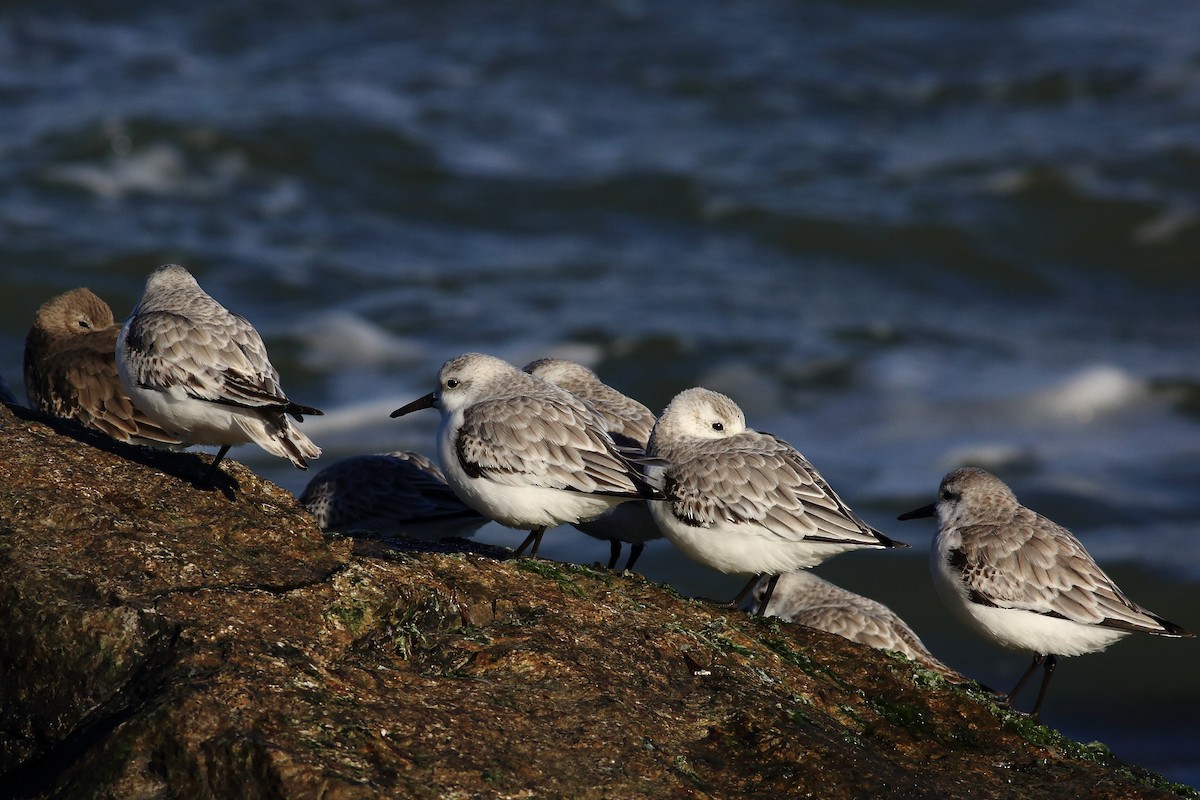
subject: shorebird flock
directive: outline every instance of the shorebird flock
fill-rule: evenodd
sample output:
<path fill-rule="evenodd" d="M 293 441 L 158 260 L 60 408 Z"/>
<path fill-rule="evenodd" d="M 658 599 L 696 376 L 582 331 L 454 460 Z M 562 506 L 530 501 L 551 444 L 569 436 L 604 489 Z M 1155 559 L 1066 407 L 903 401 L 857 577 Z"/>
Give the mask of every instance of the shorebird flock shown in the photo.
<path fill-rule="evenodd" d="M 545 532 L 566 523 L 611 545 L 608 568 L 615 570 L 624 544 L 631 546 L 625 569 L 631 571 L 648 541 L 664 537 L 687 558 L 720 572 L 749 578 L 730 605 L 814 627 L 881 649 L 900 652 L 929 669 L 959 680 L 889 608 L 803 571 L 843 551 L 908 547 L 864 522 L 799 451 L 781 438 L 749 428 L 741 408 L 724 394 L 698 387 L 680 391 L 657 418 L 646 406 L 603 383 L 590 368 L 562 359 L 539 359 L 520 369 L 494 356 L 467 352 L 442 364 L 431 392 L 395 410 L 392 418 L 434 407 L 442 416 L 435 443 L 440 468 L 418 452 L 362 454 L 318 472 L 298 499 L 327 531 L 366 531 L 438 537 L 468 536 L 489 520 L 528 533 L 515 554 L 536 557 Z M 206 444 L 220 449 L 196 485 L 211 485 L 229 448 L 251 442 L 303 469 L 322 452 L 296 425 L 320 410 L 290 400 L 254 326 L 210 297 L 185 268 L 166 264 L 150 274 L 138 305 L 120 326 L 104 301 L 84 287 L 52 298 L 37 311 L 24 351 L 24 381 L 29 404 L 48 415 L 70 419 L 122 442 L 174 449 Z M 1044 673 L 1032 714 L 1039 715 L 1058 657 L 1097 652 L 1133 632 L 1184 638 L 1193 635 L 1131 601 L 1068 530 L 1022 505 L 1000 479 L 980 469 L 965 466 L 944 476 L 936 502 L 898 518 L 938 517 L 929 567 L 944 602 L 976 632 L 999 646 L 1032 654 L 1032 663 L 1006 698 L 1010 703 L 1040 665 Z M 17 403 L 1 382 L 0 402 Z"/>

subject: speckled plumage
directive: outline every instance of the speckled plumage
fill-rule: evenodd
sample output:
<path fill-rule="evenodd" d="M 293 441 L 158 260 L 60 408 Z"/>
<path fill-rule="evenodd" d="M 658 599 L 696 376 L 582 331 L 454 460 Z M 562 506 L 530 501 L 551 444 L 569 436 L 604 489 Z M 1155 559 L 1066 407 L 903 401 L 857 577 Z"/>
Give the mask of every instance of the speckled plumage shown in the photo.
<path fill-rule="evenodd" d="M 352 530 L 407 534 L 425 538 L 469 536 L 488 520 L 461 502 L 448 485 L 440 469 L 422 454 L 406 451 L 356 456 L 338 462 L 322 470 L 313 477 L 299 498 L 302 505 L 312 512 L 323 530 L 347 531 Z"/>
<path fill-rule="evenodd" d="M 782 574 L 764 614 L 835 634 L 877 649 L 900 652 L 912 660 L 953 680 L 962 681 L 963 677 L 935 658 L 908 625 L 894 612 L 882 603 L 849 591 L 805 570 Z M 753 594 L 755 605 L 760 600 L 768 583 L 767 579 L 759 579 Z"/>
<path fill-rule="evenodd" d="M 133 401 L 166 430 L 196 444 L 218 445 L 225 449 L 232 445 L 253 442 L 274 455 L 288 458 L 297 468 L 307 468 L 307 459 L 318 458 L 321 450 L 287 419 L 288 414 L 302 421 L 302 415 L 323 413 L 287 399 L 259 334 L 248 321 L 224 308 L 204 291 L 184 267 L 167 264 L 150 275 L 140 302 L 122 327 L 117 346 L 117 363 L 122 382 Z"/>
<path fill-rule="evenodd" d="M 24 355 L 24 379 L 26 392 L 32 407 L 54 416 L 75 420 L 120 441 L 161 446 L 182 445 L 181 438 L 168 433 L 132 403 L 119 378 L 115 360 L 115 347 L 120 329 L 108 305 L 87 288 L 78 288 L 54 297 L 42 305 L 26 337 Z"/>
<path fill-rule="evenodd" d="M 586 403 L 599 417 L 609 434 L 619 445 L 644 451 L 656 418 L 646 406 L 602 382 L 592 370 L 576 362 L 554 358 L 543 358 L 526 365 L 524 371 L 569 392 Z M 616 569 L 622 542 L 632 545 L 625 570 L 632 569 L 647 542 L 663 536 L 644 501 L 632 501 L 620 505 L 596 519 L 574 523 L 576 528 L 588 535 L 610 543 L 609 569 Z"/>
<path fill-rule="evenodd" d="M 547 527 L 594 518 L 619 503 L 657 494 L 632 463 L 615 445 L 589 407 L 571 394 L 519 370 L 500 359 L 472 352 L 447 361 L 439 372 L 438 389 L 392 413 L 396 417 L 424 407 L 438 406 L 443 417 L 439 431 L 439 461 L 450 485 L 467 505 L 505 526 L 530 530 L 535 553 L 541 535 Z"/>
<path fill-rule="evenodd" d="M 931 572 L 942 599 L 977 632 L 1003 647 L 1034 653 L 1034 664 L 1010 694 L 1014 696 L 1038 664 L 1048 657 L 1046 676 L 1033 713 L 1039 709 L 1057 657 L 1097 652 L 1134 631 L 1169 636 L 1192 635 L 1131 601 L 1092 559 L 1078 539 L 1063 527 L 1021 505 L 1006 483 L 981 469 L 968 467 L 954 470 L 943 478 L 937 503 L 902 515 L 901 519 L 938 515 L 939 526 L 930 555 Z"/>
<path fill-rule="evenodd" d="M 670 403 L 654 427 L 649 446 L 650 455 L 664 459 L 669 466 L 651 468 L 651 475 L 661 474 L 666 501 L 651 504 L 651 510 L 664 534 L 686 555 L 700 563 L 728 574 L 775 575 L 813 566 L 831 556 L 851 549 L 905 547 L 869 526 L 842 501 L 804 456 L 779 438 L 747 428 L 742 410 L 728 397 L 701 387 L 680 392 Z"/>
<path fill-rule="evenodd" d="M 524 367 L 525 372 L 555 385 L 571 393 L 592 407 L 603 421 L 609 434 L 620 444 L 645 449 L 656 418 L 649 408 L 601 381 L 594 371 L 578 363 L 563 359 L 545 358 L 532 362 Z"/>

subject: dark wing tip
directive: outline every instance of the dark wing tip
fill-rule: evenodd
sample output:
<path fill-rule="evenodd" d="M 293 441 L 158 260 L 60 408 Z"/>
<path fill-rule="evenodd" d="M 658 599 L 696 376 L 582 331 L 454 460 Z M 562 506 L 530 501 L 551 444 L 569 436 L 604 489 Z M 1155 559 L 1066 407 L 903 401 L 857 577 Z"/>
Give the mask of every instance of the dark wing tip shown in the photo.
<path fill-rule="evenodd" d="M 648 500 L 662 501 L 667 499 L 666 494 L 658 488 L 643 480 L 640 479 L 635 481 L 638 491 L 638 496 Z"/>
<path fill-rule="evenodd" d="M 1155 620 L 1162 626 L 1164 630 L 1160 635 L 1184 638 L 1195 638 L 1195 634 L 1188 631 L 1182 627 L 1169 621 L 1156 616 Z"/>
<path fill-rule="evenodd" d="M 293 402 L 289 401 L 285 411 L 292 416 L 299 422 L 303 422 L 303 415 L 323 416 L 324 412 L 313 407 L 306 406 Z"/>
<path fill-rule="evenodd" d="M 870 530 L 880 539 L 880 543 L 886 548 L 897 549 L 903 549 L 908 548 L 911 546 L 904 542 L 897 540 L 891 538 L 876 529 L 872 528 Z"/>

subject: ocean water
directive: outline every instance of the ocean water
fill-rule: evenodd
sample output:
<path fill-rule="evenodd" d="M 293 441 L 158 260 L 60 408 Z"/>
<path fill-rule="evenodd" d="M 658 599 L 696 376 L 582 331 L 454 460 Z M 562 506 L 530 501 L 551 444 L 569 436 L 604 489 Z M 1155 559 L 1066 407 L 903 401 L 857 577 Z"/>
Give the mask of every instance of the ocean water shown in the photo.
<path fill-rule="evenodd" d="M 1026 662 L 973 638 L 937 603 L 924 570 L 931 525 L 895 522 L 895 514 L 932 500 L 942 474 L 964 462 L 985 465 L 1009 481 L 1024 502 L 1072 528 L 1135 599 L 1189 629 L 1200 630 L 1200 46 L 1200 5 L 1192 3 L 1051 2 L 993 5 L 938 2 L 436 3 L 335 2 L 300 11 L 284 4 L 39 1 L 7 4 L 0 29 L 0 374 L 19 395 L 23 337 L 41 301 L 86 284 L 126 316 L 155 265 L 185 263 L 210 293 L 259 327 L 290 395 L 327 411 L 304 426 L 326 453 L 316 467 L 358 453 L 404 448 L 432 453 L 436 413 L 389 420 L 389 411 L 430 390 L 439 364 L 457 353 L 479 349 L 521 364 L 545 354 L 576 358 L 657 411 L 679 390 L 699 384 L 731 394 L 754 427 L 781 435 L 801 449 L 858 512 L 916 552 L 842 556 L 818 571 L 894 606 L 951 666 L 1007 690 Z M 1125 759 L 1200 786 L 1200 642 L 1133 637 L 1105 653 L 1062 663 L 1044 717 L 1076 739 L 1106 741 Z M 738 582 L 687 564 L 661 541 L 643 557 L 644 574 L 698 595 L 732 594 Z M 608 547 L 565 528 L 548 535 L 544 553 L 563 560 L 604 561 Z M 309 476 L 250 446 L 231 455 L 298 494 Z M 514 545 L 522 534 L 487 525 L 479 538 Z"/>

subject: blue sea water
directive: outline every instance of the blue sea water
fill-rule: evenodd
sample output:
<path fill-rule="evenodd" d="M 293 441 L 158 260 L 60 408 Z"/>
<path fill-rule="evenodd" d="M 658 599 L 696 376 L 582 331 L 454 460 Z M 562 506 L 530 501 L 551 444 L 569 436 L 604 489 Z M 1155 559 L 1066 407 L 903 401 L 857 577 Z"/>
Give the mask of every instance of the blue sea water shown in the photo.
<path fill-rule="evenodd" d="M 19 395 L 22 341 L 38 305 L 53 294 L 86 284 L 125 316 L 155 265 L 185 263 L 212 295 L 256 323 L 292 397 L 328 411 L 304 426 L 332 460 L 397 447 L 431 453 L 435 415 L 388 419 L 389 411 L 428 391 L 444 358 L 478 349 L 521 363 L 546 354 L 576 358 L 657 411 L 680 389 L 700 384 L 732 395 L 753 425 L 793 441 L 870 522 L 924 551 L 932 530 L 893 517 L 932 499 L 942 473 L 966 461 L 987 466 L 1009 481 L 1025 503 L 1071 527 L 1136 600 L 1190 629 L 1200 629 L 1200 73 L 1200 5 L 1180 1 L 977 4 L 933 2 L 388 3 L 367 0 L 294 8 L 285 4 L 116 2 L 102 5 L 53 1 L 8 3 L 0 21 L 0 372 Z M 1200 643 L 1133 638 L 1106 654 L 1065 661 L 1048 702 L 1046 720 L 1078 738 L 1108 741 L 1123 758 L 1200 786 Z M 1005 689 L 1025 665 L 959 629 L 931 595 L 921 553 L 907 557 L 842 556 L 821 572 L 895 606 L 946 662 Z M 686 563 L 660 541 L 645 556 L 645 574 L 694 594 L 717 594 L 736 583 Z M 565 560 L 604 560 L 607 547 L 563 528 L 547 537 L 546 553 Z M 296 493 L 309 476 L 250 446 L 232 455 Z M 481 538 L 513 545 L 521 535 L 488 525 Z"/>

